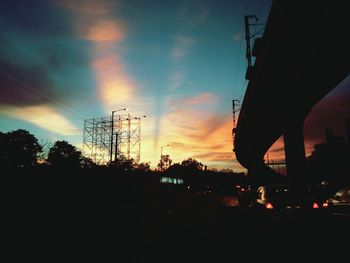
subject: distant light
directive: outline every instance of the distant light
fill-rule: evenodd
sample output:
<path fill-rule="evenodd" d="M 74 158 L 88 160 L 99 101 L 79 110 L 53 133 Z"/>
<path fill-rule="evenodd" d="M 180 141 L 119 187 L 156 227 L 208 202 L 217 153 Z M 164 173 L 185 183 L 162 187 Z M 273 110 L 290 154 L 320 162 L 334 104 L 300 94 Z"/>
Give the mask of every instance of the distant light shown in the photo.
<path fill-rule="evenodd" d="M 160 181 L 161 183 L 176 184 L 184 184 L 184 180 L 180 178 L 163 177 L 162 178 L 161 176 Z"/>
<path fill-rule="evenodd" d="M 265 205 L 266 209 L 274 209 L 273 205 L 270 203 L 268 203 Z"/>
<path fill-rule="evenodd" d="M 328 208 L 328 202 L 327 201 L 323 203 L 322 206 L 324 208 Z"/>
<path fill-rule="evenodd" d="M 312 207 L 315 209 L 318 209 L 319 207 L 319 205 L 315 202 L 314 202 Z"/>

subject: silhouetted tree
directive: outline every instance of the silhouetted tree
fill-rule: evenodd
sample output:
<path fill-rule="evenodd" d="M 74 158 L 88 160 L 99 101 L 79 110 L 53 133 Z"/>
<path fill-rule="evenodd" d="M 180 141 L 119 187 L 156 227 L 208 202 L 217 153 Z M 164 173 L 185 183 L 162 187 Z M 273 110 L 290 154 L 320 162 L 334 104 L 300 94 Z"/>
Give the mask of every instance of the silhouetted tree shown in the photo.
<path fill-rule="evenodd" d="M 163 155 L 162 154 L 161 159 L 157 166 L 158 166 L 159 170 L 166 170 L 171 166 L 172 162 L 172 161 L 169 155 Z"/>
<path fill-rule="evenodd" d="M 203 170 L 203 164 L 199 162 L 195 159 L 191 158 L 187 158 L 189 159 L 183 160 L 180 165 L 187 169 L 185 170 L 192 171 L 199 171 Z"/>
<path fill-rule="evenodd" d="M 203 164 L 192 158 L 189 158 L 182 161 L 180 165 L 180 163 L 175 163 L 168 168 L 167 171 L 168 173 L 172 175 L 177 176 L 182 175 L 180 176 L 186 175 L 184 176 L 197 174 L 203 171 Z"/>
<path fill-rule="evenodd" d="M 47 160 L 52 166 L 64 168 L 77 168 L 81 166 L 82 158 L 83 158 L 81 152 L 77 150 L 74 146 L 70 144 L 66 141 L 56 141 L 54 145 L 50 149 L 49 151 Z"/>
<path fill-rule="evenodd" d="M 38 141 L 36 137 L 25 130 L 19 129 L 20 130 L 13 131 L 6 133 L 0 133 L 0 165 L 8 167 L 34 167 L 37 163 L 38 153 L 42 152 L 42 148 Z"/>
<path fill-rule="evenodd" d="M 129 171 L 133 170 L 134 160 L 135 159 L 130 159 L 124 158 L 126 159 L 120 160 L 117 164 L 117 166 L 120 170 L 125 171 Z"/>
<path fill-rule="evenodd" d="M 113 167 L 121 171 L 126 172 L 124 171 L 129 171 L 133 170 L 134 163 L 134 159 L 131 158 L 131 159 L 126 158 L 124 155 L 120 155 L 116 161 L 112 161 L 112 162 L 108 164 L 108 166 Z"/>
<path fill-rule="evenodd" d="M 135 171 L 136 170 L 138 171 L 149 172 L 151 170 L 150 165 L 150 163 L 148 162 L 144 163 L 144 162 L 140 163 L 134 163 L 133 167 Z"/>
<path fill-rule="evenodd" d="M 81 167 L 84 168 L 90 168 L 88 169 L 94 168 L 98 166 L 91 158 L 84 156 L 82 156 L 81 161 Z"/>
<path fill-rule="evenodd" d="M 171 174 L 178 175 L 176 174 L 181 174 L 183 169 L 183 166 L 179 163 L 175 163 L 171 165 L 167 170 L 167 172 L 169 172 Z"/>

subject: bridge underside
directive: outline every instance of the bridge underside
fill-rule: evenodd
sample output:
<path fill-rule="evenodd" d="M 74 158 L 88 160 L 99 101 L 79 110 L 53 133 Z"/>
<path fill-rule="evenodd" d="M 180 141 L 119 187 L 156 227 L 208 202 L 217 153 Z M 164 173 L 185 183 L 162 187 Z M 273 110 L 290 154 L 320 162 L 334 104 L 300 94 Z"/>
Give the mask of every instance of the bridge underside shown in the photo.
<path fill-rule="evenodd" d="M 303 124 L 306 117 L 314 105 L 350 74 L 350 42 L 347 36 L 350 24 L 348 18 L 350 10 L 348 1 L 275 1 L 272 6 L 268 21 L 266 26 L 260 51 L 256 58 L 253 70 L 253 74 L 248 84 L 237 125 L 235 140 L 235 150 L 238 161 L 254 176 L 262 175 L 264 169 L 263 158 L 266 152 L 279 137 L 283 134 L 285 141 L 286 158 L 288 175 L 295 177 L 302 176 L 305 159 L 303 131 Z"/>

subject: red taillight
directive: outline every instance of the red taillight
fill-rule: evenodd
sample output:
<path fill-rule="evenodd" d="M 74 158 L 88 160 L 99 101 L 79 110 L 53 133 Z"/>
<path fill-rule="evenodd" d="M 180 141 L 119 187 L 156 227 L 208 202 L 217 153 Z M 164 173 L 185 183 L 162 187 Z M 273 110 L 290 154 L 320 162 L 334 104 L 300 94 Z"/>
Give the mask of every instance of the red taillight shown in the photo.
<path fill-rule="evenodd" d="M 274 208 L 272 204 L 270 203 L 266 203 L 265 205 L 266 209 L 273 209 Z"/>
<path fill-rule="evenodd" d="M 319 206 L 315 201 L 312 206 L 314 209 L 318 209 L 319 207 Z"/>
<path fill-rule="evenodd" d="M 328 202 L 324 202 L 322 205 L 323 208 L 328 208 Z"/>

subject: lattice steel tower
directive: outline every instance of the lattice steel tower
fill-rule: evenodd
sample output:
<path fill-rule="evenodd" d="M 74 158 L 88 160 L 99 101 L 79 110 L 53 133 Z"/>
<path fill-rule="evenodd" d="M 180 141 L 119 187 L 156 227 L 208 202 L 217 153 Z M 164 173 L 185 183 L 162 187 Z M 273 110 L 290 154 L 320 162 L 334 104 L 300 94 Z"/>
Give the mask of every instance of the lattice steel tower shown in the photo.
<path fill-rule="evenodd" d="M 133 158 L 136 162 L 140 162 L 141 140 L 141 118 L 146 116 L 138 117 L 134 117 L 129 114 L 124 114 L 122 115 L 113 115 L 109 117 L 103 117 L 99 118 L 87 119 L 84 121 L 83 142 L 83 150 L 85 155 L 89 157 L 98 164 L 106 164 L 111 161 L 115 161 L 119 160 L 123 157 L 129 159 Z"/>

